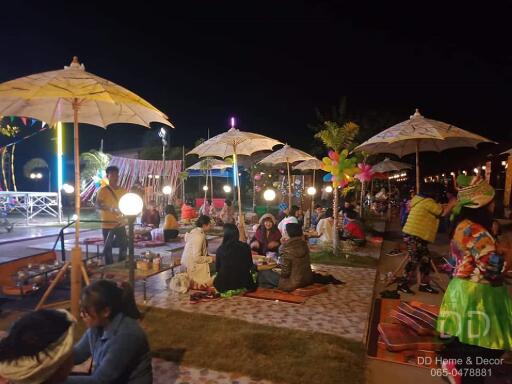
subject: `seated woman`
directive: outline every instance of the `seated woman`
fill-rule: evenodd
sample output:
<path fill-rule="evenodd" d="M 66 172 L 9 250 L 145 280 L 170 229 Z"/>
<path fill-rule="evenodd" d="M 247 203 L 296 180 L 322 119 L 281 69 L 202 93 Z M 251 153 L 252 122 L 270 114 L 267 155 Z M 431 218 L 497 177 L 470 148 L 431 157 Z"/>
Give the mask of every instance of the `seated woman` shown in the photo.
<path fill-rule="evenodd" d="M 290 223 L 286 225 L 286 230 L 289 236 L 289 240 L 280 247 L 280 255 L 283 260 L 280 274 L 272 270 L 262 271 L 259 274 L 259 278 L 260 286 L 266 288 L 277 288 L 284 291 L 292 291 L 295 289 L 307 286 L 313 283 L 313 274 L 310 264 L 309 247 L 303 237 L 301 225 L 295 223 Z"/>
<path fill-rule="evenodd" d="M 223 226 L 224 232 L 224 237 L 221 245 L 217 250 L 215 264 L 217 273 L 213 283 L 214 287 L 221 293 L 231 290 L 245 289 L 249 291 L 256 289 L 256 284 L 251 273 L 255 268 L 252 259 L 251 248 L 245 243 L 239 241 L 239 231 L 235 224 L 226 224 Z"/>
<path fill-rule="evenodd" d="M 342 236 L 340 236 L 340 239 L 345 240 L 349 240 L 353 241 L 356 245 L 360 246 L 364 246 L 366 242 L 366 238 L 364 230 L 361 224 L 357 219 L 357 213 L 353 210 L 347 210 L 344 214 L 346 219 L 346 223 L 343 228 Z"/>
<path fill-rule="evenodd" d="M 193 219 L 197 217 L 197 213 L 193 207 L 191 202 L 186 202 L 182 205 L 181 210 L 181 219 L 184 221 L 189 222 Z"/>
<path fill-rule="evenodd" d="M 98 280 L 85 288 L 81 300 L 81 316 L 88 329 L 73 349 L 74 364 L 80 364 L 92 357 L 92 370 L 90 376 L 70 376 L 65 383 L 115 383 L 148 384 L 152 383 L 152 370 L 150 350 L 146 334 L 139 324 L 138 320 L 141 315 L 135 303 L 133 291 L 128 283 L 123 283 L 121 289 L 114 281 Z"/>
<path fill-rule="evenodd" d="M 333 231 L 334 223 L 333 212 L 332 208 L 328 208 L 325 213 L 325 216 L 317 223 L 316 231 L 319 237 L 319 242 L 326 242 L 331 243 L 333 240 Z"/>
<path fill-rule="evenodd" d="M 178 222 L 176 218 L 176 213 L 173 205 L 167 205 L 165 208 L 165 219 L 163 229 L 164 237 L 164 241 L 167 242 L 178 237 L 179 232 L 178 230 L 179 226 Z"/>
<path fill-rule="evenodd" d="M 35 383 L 54 384 L 63 383 L 66 379 L 73 366 L 72 352 L 73 348 L 74 326 L 75 320 L 68 311 L 43 309 L 28 313 L 13 324 L 8 335 L 0 341 L 0 384 L 5 378 L 10 383 Z"/>
<path fill-rule="evenodd" d="M 276 226 L 274 216 L 267 213 L 262 216 L 259 221 L 259 225 L 250 243 L 251 249 L 255 251 L 261 255 L 265 255 L 269 252 L 277 252 L 280 245 L 281 233 Z"/>
<path fill-rule="evenodd" d="M 160 224 L 160 214 L 157 209 L 156 202 L 153 200 L 149 202 L 147 209 L 143 212 L 141 220 L 142 224 L 153 228 L 158 228 Z"/>
<path fill-rule="evenodd" d="M 235 223 L 235 216 L 234 207 L 232 206 L 232 202 L 230 199 L 226 199 L 222 209 L 221 210 L 219 217 L 222 224 L 233 223 Z"/>
<path fill-rule="evenodd" d="M 211 226 L 211 219 L 207 216 L 201 215 L 196 222 L 196 228 L 193 229 L 185 235 L 185 246 L 182 254 L 181 265 L 185 267 L 188 276 L 190 280 L 190 287 L 193 289 L 206 288 L 212 286 L 209 263 L 213 261 L 212 257 L 208 256 L 206 236 L 206 232 L 210 230 Z"/>

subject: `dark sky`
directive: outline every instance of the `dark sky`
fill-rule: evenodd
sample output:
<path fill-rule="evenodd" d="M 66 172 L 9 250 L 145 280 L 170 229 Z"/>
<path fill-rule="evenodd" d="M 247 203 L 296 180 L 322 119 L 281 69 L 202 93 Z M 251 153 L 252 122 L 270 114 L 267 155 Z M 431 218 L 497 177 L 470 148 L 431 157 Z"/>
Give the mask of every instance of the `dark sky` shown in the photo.
<path fill-rule="evenodd" d="M 510 139 L 510 87 L 512 57 L 509 41 L 511 34 L 506 0 L 499 6 L 491 2 L 459 6 L 429 2 L 417 3 L 376 2 L 370 5 L 361 5 L 354 1 L 287 1 L 230 3 L 218 1 L 188 1 L 186 6 L 166 6 L 148 1 L 128 2 L 86 2 L 12 1 L 2 5 L 0 82 L 32 73 L 61 68 L 69 63 L 73 55 L 78 55 L 88 71 L 109 79 L 137 93 L 166 113 L 177 128 L 172 134 L 172 143 L 190 145 L 209 129 L 213 135 L 226 129 L 230 115 L 239 117 L 240 128 L 266 134 L 307 150 L 312 140 L 307 124 L 315 121 L 314 108 L 328 109 L 347 95 L 349 111 L 360 114 L 383 111 L 396 117 L 396 122 L 406 119 L 418 106 L 425 116 L 444 121 L 498 140 Z M 82 150 L 97 146 L 103 136 L 107 148 L 139 146 L 145 129 L 137 128 L 114 127 L 106 131 L 91 127 L 83 137 Z M 19 156 L 33 153 L 33 146 L 18 147 Z"/>

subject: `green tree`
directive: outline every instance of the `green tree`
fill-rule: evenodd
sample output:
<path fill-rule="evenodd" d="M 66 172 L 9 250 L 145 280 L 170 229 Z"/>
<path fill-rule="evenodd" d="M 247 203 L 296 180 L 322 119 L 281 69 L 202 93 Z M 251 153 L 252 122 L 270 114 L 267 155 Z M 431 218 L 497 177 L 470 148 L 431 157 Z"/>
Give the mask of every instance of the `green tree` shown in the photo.
<path fill-rule="evenodd" d="M 315 134 L 315 138 L 321 141 L 328 149 L 332 149 L 339 153 L 345 149 L 350 149 L 353 147 L 355 138 L 359 132 L 359 126 L 353 122 L 346 122 L 342 124 L 332 121 L 325 121 L 323 125 L 323 129 Z M 334 218 L 333 229 L 333 250 L 336 256 L 339 254 L 339 238 L 337 229 L 338 225 L 338 216 L 339 194 L 338 188 L 333 188 L 333 214 Z"/>
<path fill-rule="evenodd" d="M 81 180 L 89 180 L 96 175 L 99 170 L 104 170 L 108 165 L 110 161 L 111 157 L 110 155 L 96 150 L 91 150 L 81 154 L 81 161 L 85 163 L 85 165 L 82 170 L 81 175 Z"/>

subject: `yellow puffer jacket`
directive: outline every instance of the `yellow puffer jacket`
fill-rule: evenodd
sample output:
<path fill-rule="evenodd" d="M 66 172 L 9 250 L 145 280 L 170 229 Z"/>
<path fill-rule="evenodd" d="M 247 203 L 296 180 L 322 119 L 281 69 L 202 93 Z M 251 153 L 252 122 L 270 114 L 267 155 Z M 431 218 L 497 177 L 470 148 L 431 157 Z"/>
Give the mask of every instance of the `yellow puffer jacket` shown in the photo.
<path fill-rule="evenodd" d="M 431 243 L 434 242 L 438 230 L 439 222 L 439 218 L 443 211 L 443 207 L 432 199 L 419 196 L 415 196 L 411 202 L 411 209 L 404 227 L 403 232 L 410 235 L 415 236 Z"/>

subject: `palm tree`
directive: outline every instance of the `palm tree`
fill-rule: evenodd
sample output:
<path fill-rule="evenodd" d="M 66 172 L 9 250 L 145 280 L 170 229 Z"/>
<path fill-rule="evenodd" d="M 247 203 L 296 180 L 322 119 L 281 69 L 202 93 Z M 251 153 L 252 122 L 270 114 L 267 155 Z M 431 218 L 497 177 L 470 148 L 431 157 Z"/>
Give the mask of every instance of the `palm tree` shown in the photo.
<path fill-rule="evenodd" d="M 81 154 L 81 159 L 85 164 L 80 177 L 84 180 L 90 180 L 96 175 L 98 171 L 103 170 L 107 167 L 110 162 L 111 156 L 100 151 L 94 150 L 90 150 L 89 152 L 85 152 Z"/>
<path fill-rule="evenodd" d="M 351 121 L 342 124 L 331 121 L 324 121 L 324 128 L 315 134 L 315 138 L 321 141 L 328 149 L 331 149 L 339 153 L 346 148 L 350 150 L 356 137 L 359 132 L 359 126 Z M 333 188 L 333 215 L 334 219 L 333 230 L 333 250 L 335 255 L 339 255 L 339 238 L 337 229 L 338 223 L 338 215 L 339 195 L 338 188 Z"/>

